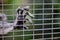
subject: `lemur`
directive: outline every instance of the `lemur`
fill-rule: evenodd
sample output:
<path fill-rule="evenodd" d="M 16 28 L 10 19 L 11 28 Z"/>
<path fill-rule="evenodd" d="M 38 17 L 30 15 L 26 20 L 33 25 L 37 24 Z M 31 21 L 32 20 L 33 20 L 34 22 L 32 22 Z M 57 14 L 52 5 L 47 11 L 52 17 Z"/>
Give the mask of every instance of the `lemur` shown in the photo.
<path fill-rule="evenodd" d="M 28 18 L 26 18 L 27 15 L 31 17 L 35 17 L 29 12 L 27 11 L 29 11 L 29 7 L 27 6 L 23 8 L 19 8 L 17 9 L 17 13 L 18 17 L 17 15 L 17 21 L 16 25 L 18 25 L 14 28 L 21 28 L 28 29 L 28 28 L 25 23 L 27 21 L 31 22 L 29 23 L 32 24 L 32 20 L 31 20 Z"/>

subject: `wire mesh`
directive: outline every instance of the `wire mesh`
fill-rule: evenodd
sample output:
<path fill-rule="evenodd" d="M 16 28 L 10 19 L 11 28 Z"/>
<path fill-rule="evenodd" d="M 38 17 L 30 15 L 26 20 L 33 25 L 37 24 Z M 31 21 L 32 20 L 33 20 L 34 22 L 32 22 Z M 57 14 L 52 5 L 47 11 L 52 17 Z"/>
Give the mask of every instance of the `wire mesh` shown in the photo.
<path fill-rule="evenodd" d="M 33 25 L 32 26 L 28 24 L 26 25 L 30 28 L 28 29 L 23 29 L 25 28 L 21 29 L 14 29 L 7 34 L 5 35 L 0 35 L 0 40 L 60 40 L 60 1 L 58 0 L 12 0 L 12 2 L 10 1 L 12 3 L 4 3 L 4 0 L 2 0 L 2 3 L 0 3 L 0 11 L 1 13 L 5 13 L 7 17 L 7 21 L 10 22 L 14 23 L 13 22 L 15 21 L 16 15 L 16 10 L 18 6 L 22 7 L 26 6 L 30 6 L 30 11 L 35 17 L 31 20 L 33 20 Z M 4 27 L 3 30 L 2 31 L 4 31 Z M 4 23 L 4 21 L 2 22 Z M 23 23 L 24 23 L 24 22 L 23 21 Z M 4 25 L 5 24 L 3 24 L 3 25 Z M 3 32 L 3 33 L 4 33 L 5 32 Z"/>

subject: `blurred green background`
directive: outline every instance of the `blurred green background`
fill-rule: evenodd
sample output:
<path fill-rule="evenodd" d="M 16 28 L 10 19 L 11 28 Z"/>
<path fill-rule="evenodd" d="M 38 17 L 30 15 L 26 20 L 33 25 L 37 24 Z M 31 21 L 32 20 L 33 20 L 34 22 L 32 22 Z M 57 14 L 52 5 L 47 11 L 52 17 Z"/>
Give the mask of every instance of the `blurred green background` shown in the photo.
<path fill-rule="evenodd" d="M 30 12 L 37 15 L 34 15 L 35 16 L 34 19 L 42 19 L 42 20 L 33 20 L 34 24 L 38 24 L 38 25 L 34 25 L 34 29 L 43 29 L 43 26 L 44 26 L 44 28 L 52 28 L 52 24 L 50 24 L 48 25 L 48 23 L 52 23 L 52 20 L 44 20 L 44 23 L 47 23 L 47 25 L 42 25 L 43 24 L 43 16 L 44 16 L 44 19 L 46 19 L 47 18 L 48 19 L 48 18 L 52 18 L 52 3 L 60 3 L 60 0 L 53 0 L 53 1 L 52 0 L 44 0 L 44 5 L 43 5 L 43 0 L 6 0 L 7 1 L 3 0 L 3 3 L 5 1 L 4 5 L 3 5 L 3 9 L 5 10 L 3 11 L 6 15 L 12 15 L 12 16 L 7 16 L 8 19 L 8 22 L 13 22 L 14 19 L 15 19 L 15 15 L 14 14 L 16 14 L 16 10 L 19 5 L 20 7 L 26 6 L 28 4 L 30 6 Z M 52 37 L 52 34 L 49 35 L 47 34 L 47 35 L 43 35 L 43 30 L 36 30 L 35 32 L 34 30 L 30 31 L 31 29 L 33 29 L 33 26 L 29 26 L 29 30 L 28 31 L 24 31 L 24 35 L 27 35 L 27 36 L 24 36 L 24 37 L 22 36 L 21 35 L 23 35 L 23 30 L 20 29 L 16 29 L 14 30 L 14 35 L 13 35 L 13 32 L 11 32 L 4 36 L 11 36 L 11 37 L 6 37 L 5 40 L 13 40 L 13 36 L 14 36 L 14 40 L 23 40 L 23 38 L 24 38 L 24 40 L 30 40 L 30 39 L 33 39 L 33 35 L 29 35 L 34 33 L 34 34 L 42 34 L 42 35 L 34 35 L 34 39 L 39 39 L 42 38 L 44 36 L 44 38 L 51 38 Z M 53 12 L 54 14 L 53 14 L 53 18 L 60 18 L 60 14 L 59 13 L 60 13 L 60 4 L 53 4 L 53 8 L 55 8 L 55 9 L 53 9 Z M 60 24 L 53 24 L 53 28 L 59 28 L 60 27 Z M 53 20 L 53 23 L 60 23 L 60 19 L 55 19 Z M 52 30 L 44 30 L 44 33 L 52 33 Z M 60 32 L 59 30 L 60 30 L 60 29 L 53 30 L 53 32 Z M 57 35 L 54 34 L 55 35 L 54 37 L 60 37 L 60 34 L 57 34 Z M 0 9 L 1 11 L 0 12 L 2 12 L 2 6 L 0 6 Z M 2 5 L 0 1 L 0 5 Z M 44 7 L 44 10 L 43 10 L 43 7 Z M 46 14 L 49 14 L 49 15 L 46 15 Z M 43 13 L 45 14 L 43 15 Z M 35 4 L 33 5 L 33 4 Z M 49 8 L 51 8 L 49 9 Z M 50 4 L 49 3 L 50 3 Z M 14 17 L 13 17 L 14 16 Z M 41 24 L 41 25 L 40 25 Z M 20 36 L 19 36 L 20 35 Z M 2 40 L 2 39 L 1 39 Z M 59 39 L 58 40 L 59 40 Z"/>

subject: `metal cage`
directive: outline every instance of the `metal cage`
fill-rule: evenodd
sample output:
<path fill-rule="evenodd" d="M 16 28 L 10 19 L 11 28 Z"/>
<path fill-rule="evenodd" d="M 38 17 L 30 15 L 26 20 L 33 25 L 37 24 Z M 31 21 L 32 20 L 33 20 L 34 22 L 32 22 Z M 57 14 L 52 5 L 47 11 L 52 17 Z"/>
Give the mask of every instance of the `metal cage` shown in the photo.
<path fill-rule="evenodd" d="M 0 33 L 2 34 L 5 34 L 3 33 L 5 32 L 9 32 L 7 33 L 5 33 L 6 34 L 4 35 L 0 35 L 0 40 L 60 40 L 60 0 L 8 0 L 4 1 L 6 0 L 1 0 L 0 3 L 0 11 L 3 15 L 3 13 L 6 14 L 7 18 L 7 22 L 12 23 L 13 23 L 16 17 L 16 10 L 18 6 L 22 7 L 26 6 L 30 6 L 30 11 L 35 17 L 31 20 L 33 20 L 33 25 L 29 25 L 28 22 L 26 23 L 29 28 L 30 29 L 13 29 L 13 27 L 9 27 L 5 29 L 3 28 L 1 31 L 1 27 L 0 29 Z M 2 25 L 4 25 L 3 23 Z M 4 21 L 3 20 L 3 22 L 4 22 Z M 10 30 L 9 31 L 9 29 L 10 29 Z M 1 32 L 2 31 L 2 33 Z"/>

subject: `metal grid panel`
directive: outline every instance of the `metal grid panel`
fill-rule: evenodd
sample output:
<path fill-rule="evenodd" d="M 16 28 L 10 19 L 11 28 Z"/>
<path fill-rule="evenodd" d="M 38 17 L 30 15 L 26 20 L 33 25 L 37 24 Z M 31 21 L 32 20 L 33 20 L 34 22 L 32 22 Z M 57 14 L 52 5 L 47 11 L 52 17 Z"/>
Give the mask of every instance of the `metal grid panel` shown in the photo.
<path fill-rule="evenodd" d="M 2 35 L 2 39 L 0 40 L 9 40 L 7 39 L 11 40 L 36 40 L 34 39 L 39 40 L 60 40 L 60 35 L 59 37 L 60 33 L 60 12 L 58 12 L 57 13 L 57 9 L 59 11 L 60 9 L 60 7 L 55 7 L 58 5 L 60 5 L 60 2 L 58 2 L 55 0 L 48 0 L 50 1 L 46 0 L 39 0 L 41 1 L 37 0 L 31 0 L 31 3 L 29 2 L 25 4 L 23 3 L 24 0 L 21 1 L 23 2 L 21 4 L 14 4 L 14 2 L 13 0 L 13 4 L 3 4 L 3 1 L 5 0 L 2 0 L 2 4 L 1 3 L 0 5 L 2 5 L 2 10 L 1 9 L 0 11 L 2 11 L 3 14 L 5 11 L 5 13 L 9 12 L 7 13 L 11 12 L 12 14 L 9 15 L 9 14 L 6 16 L 13 16 L 13 20 L 8 20 L 8 22 L 11 21 L 9 22 L 14 21 L 16 11 L 17 10 L 13 7 L 21 5 L 20 6 L 24 5 L 22 6 L 27 5 L 31 6 L 33 7 L 29 10 L 32 10 L 32 14 L 33 13 L 35 17 L 32 19 L 34 22 L 34 26 L 31 26 L 33 27 L 27 30 L 23 30 L 25 29 L 21 30 L 22 29 L 18 30 L 14 30 L 9 33 L 7 34 L 9 35 Z M 12 5 L 12 8 L 4 9 L 4 6 L 11 6 Z M 57 2 L 54 2 L 55 1 Z M 38 22 L 38 23 L 37 24 L 37 22 Z M 29 26 L 29 25 L 28 24 L 28 26 Z M 27 34 L 26 35 L 26 33 L 27 33 Z M 0 36 L 0 38 L 1 38 L 1 37 Z M 27 36 L 27 39 L 26 38 Z"/>

